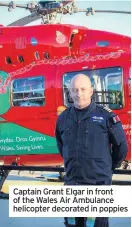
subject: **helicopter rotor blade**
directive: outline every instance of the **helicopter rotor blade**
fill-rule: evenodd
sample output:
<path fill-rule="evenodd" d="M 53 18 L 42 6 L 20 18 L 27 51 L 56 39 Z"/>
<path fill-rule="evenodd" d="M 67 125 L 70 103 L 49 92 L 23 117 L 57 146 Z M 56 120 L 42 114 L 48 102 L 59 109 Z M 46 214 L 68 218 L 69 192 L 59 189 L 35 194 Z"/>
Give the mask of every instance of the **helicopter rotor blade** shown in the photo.
<path fill-rule="evenodd" d="M 36 12 L 36 14 L 41 14 L 45 13 L 45 12 L 49 14 L 55 11 L 59 12 L 58 13 L 62 12 L 62 9 L 58 8 L 50 8 L 42 7 L 44 8 L 39 8 L 39 7 L 36 3 L 34 7 L 30 6 L 30 4 L 15 4 L 15 7 L 20 8 L 26 9 Z M 94 10 L 95 13 L 112 13 L 127 14 L 131 14 L 131 12 L 130 11 L 126 11 L 110 10 Z M 75 4 L 74 0 L 66 0 L 61 2 L 63 2 L 63 7 L 64 7 L 69 4 L 72 3 L 70 4 Z M 13 4 L 13 1 L 9 3 L 3 2 L 1 2 L 0 5 L 1 6 L 11 7 L 11 4 Z M 79 9 L 76 7 L 77 10 L 74 12 L 87 12 L 89 8 L 85 9 Z M 65 7 L 65 9 L 67 12 L 68 14 L 68 11 Z M 92 7 L 91 8 L 92 10 Z"/>
<path fill-rule="evenodd" d="M 13 22 L 13 23 L 7 25 L 10 26 L 23 26 L 35 21 L 39 19 L 41 19 L 41 15 L 37 15 L 33 16 L 29 15 L 29 16 L 24 17 L 18 20 Z"/>
<path fill-rule="evenodd" d="M 37 15 L 33 16 L 29 15 L 29 16 L 24 17 L 8 25 L 9 26 L 23 26 L 37 20 L 41 18 L 41 15 Z M 128 11 L 124 11 L 108 10 L 95 10 L 95 13 L 111 13 L 126 14 L 130 14 L 132 13 Z M 86 12 L 87 14 L 87 10 L 83 9 L 80 9 L 76 12 Z M 68 14 L 68 11 L 64 11 L 64 14 Z"/>
<path fill-rule="evenodd" d="M 16 4 L 16 7 L 21 8 L 28 9 L 27 6 L 27 5 L 20 4 Z M 3 6 L 10 7 L 10 3 L 2 2 L 1 1 L 0 6 Z"/>
<path fill-rule="evenodd" d="M 51 15 L 52 13 L 63 14 L 63 15 L 77 13 L 82 12 L 86 13 L 87 16 L 92 15 L 93 15 L 96 13 L 110 13 L 115 14 L 113 13 L 120 14 L 131 14 L 131 12 L 129 11 L 108 10 L 95 10 L 91 7 L 86 9 L 79 9 L 79 8 L 75 6 L 74 1 L 76 0 L 64 0 L 63 3 L 63 7 L 59 8 L 52 8 L 51 4 L 49 8 L 44 6 L 45 7 L 40 7 L 39 4 L 35 4 L 33 5 L 29 3 L 27 4 L 15 4 L 15 7 L 26 9 L 28 9 L 30 12 L 32 14 L 17 20 L 7 26 L 23 26 L 39 19 L 46 15 Z M 3 2 L 0 3 L 0 6 L 5 6 L 13 8 L 14 1 L 13 3 L 13 1 L 9 3 Z M 71 7 L 69 7 L 69 4 L 71 4 Z"/>
<path fill-rule="evenodd" d="M 111 10 L 94 10 L 95 13 L 111 13 L 124 14 L 131 14 L 131 12 L 129 11 L 125 11 Z M 79 9 L 78 12 L 88 12 L 88 10 L 84 9 Z"/>

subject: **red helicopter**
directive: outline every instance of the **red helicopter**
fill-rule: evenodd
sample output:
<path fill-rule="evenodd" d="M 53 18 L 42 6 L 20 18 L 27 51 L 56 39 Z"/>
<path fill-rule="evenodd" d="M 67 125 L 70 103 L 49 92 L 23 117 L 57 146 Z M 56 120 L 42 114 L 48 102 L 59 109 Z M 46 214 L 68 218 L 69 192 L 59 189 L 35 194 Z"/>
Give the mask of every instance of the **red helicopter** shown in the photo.
<path fill-rule="evenodd" d="M 130 127 L 131 123 L 130 114 L 131 107 L 130 92 L 130 37 L 113 33 L 89 29 L 81 26 L 57 24 L 51 24 L 56 17 L 56 14 L 62 14 L 78 12 L 85 12 L 89 15 L 99 11 L 93 10 L 91 7 L 86 10 L 77 9 L 72 1 L 54 1 L 43 5 L 41 1 L 36 5 L 31 5 L 26 6 L 3 3 L 0 3 L 0 5 L 9 7 L 9 9 L 17 7 L 29 9 L 37 18 L 42 18 L 43 25 L 28 26 L 0 26 L 0 122 L 0 170 L 3 171 L 4 167 L 8 165 L 11 170 L 13 165 L 26 166 L 27 171 L 30 166 L 50 166 L 54 167 L 63 165 L 63 160 L 60 156 L 57 149 L 55 139 L 55 130 L 56 120 L 59 114 L 72 104 L 72 100 L 68 91 L 69 82 L 76 73 L 82 72 L 90 77 L 94 90 L 93 100 L 100 105 L 106 105 L 120 116 L 127 138 L 129 146 L 129 151 L 126 160 L 125 168 L 130 161 L 131 157 L 130 148 Z M 20 20 L 18 21 L 24 25 L 29 21 L 29 16 L 24 21 Z M 30 20 L 35 20 L 33 15 Z M 13 25 L 18 24 L 15 21 Z M 119 13 L 126 13 L 121 11 Z"/>

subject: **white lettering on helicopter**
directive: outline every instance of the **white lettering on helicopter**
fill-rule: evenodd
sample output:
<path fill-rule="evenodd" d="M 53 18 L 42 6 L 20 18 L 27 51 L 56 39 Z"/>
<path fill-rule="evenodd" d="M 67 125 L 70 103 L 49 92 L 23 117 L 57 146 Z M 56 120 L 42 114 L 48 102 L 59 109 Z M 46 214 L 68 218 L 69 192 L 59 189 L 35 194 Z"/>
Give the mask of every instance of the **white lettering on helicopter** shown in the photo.
<path fill-rule="evenodd" d="M 30 152 L 32 150 L 39 150 L 44 149 L 42 145 L 33 145 L 29 146 L 31 145 L 26 146 L 22 146 L 16 145 L 16 149 L 19 151 L 26 151 Z"/>
<path fill-rule="evenodd" d="M 11 81 L 14 77 L 14 76 L 18 75 L 23 74 L 26 72 L 30 71 L 34 66 L 45 64 L 53 65 L 57 65 L 74 64 L 83 62 L 87 62 L 99 60 L 107 60 L 113 58 L 115 59 L 120 57 L 123 52 L 110 52 L 112 53 L 102 55 L 98 55 L 90 56 L 87 54 L 78 58 L 72 58 L 52 59 L 48 59 L 42 60 L 35 62 L 33 62 L 26 66 L 22 68 L 8 74 L 9 75 L 5 80 L 3 85 L 2 80 L 1 78 L 0 93 L 1 94 L 5 94 L 7 92 L 7 88 L 9 85 Z"/>
<path fill-rule="evenodd" d="M 28 140 L 29 139 L 25 138 L 16 137 L 16 142 L 27 142 Z"/>
<path fill-rule="evenodd" d="M 0 146 L 0 151 L 15 151 L 14 147 L 6 146 Z"/>
<path fill-rule="evenodd" d="M 29 139 L 29 141 L 35 142 L 40 141 L 45 141 L 47 139 L 44 137 L 34 137 L 30 136 Z"/>
<path fill-rule="evenodd" d="M 5 138 L 7 139 L 0 139 L 0 143 L 5 143 L 3 144 L 7 143 L 11 143 L 15 141 L 14 140 L 9 138 Z"/>
<path fill-rule="evenodd" d="M 2 145 L 4 146 L 0 146 L 0 151 L 4 152 L 5 151 L 16 151 L 14 150 L 21 151 L 26 151 L 30 152 L 32 150 L 42 150 L 45 148 L 41 145 L 30 145 L 32 146 L 28 145 L 27 146 L 23 145 L 25 146 L 21 145 L 22 146 L 18 145 L 14 146 L 15 147 L 10 146 L 6 146 Z"/>
<path fill-rule="evenodd" d="M 24 151 L 22 150 L 26 151 L 24 150 L 28 151 L 32 151 L 31 150 L 30 146 L 20 146 L 16 145 L 16 149 L 20 151 Z"/>
<path fill-rule="evenodd" d="M 40 141 L 44 141 L 47 139 L 44 137 L 37 137 L 29 136 L 29 138 L 25 137 L 16 137 L 16 142 L 29 142 L 27 141 L 34 142 Z M 3 141 L 2 140 L 2 142 L 3 142 Z"/>
<path fill-rule="evenodd" d="M 44 136 L 38 137 L 28 136 L 30 137 L 16 137 L 16 140 L 15 138 L 16 142 L 20 143 L 18 142 L 26 142 L 30 141 L 31 142 L 46 141 L 46 138 Z M 13 143 L 14 143 L 14 139 L 10 138 L 6 137 L 8 138 L 2 139 L 0 139 L 0 144 Z"/>
<path fill-rule="evenodd" d="M 38 150 L 43 149 L 44 149 L 42 145 L 31 145 L 32 150 L 38 149 L 36 150 L 40 149 Z"/>

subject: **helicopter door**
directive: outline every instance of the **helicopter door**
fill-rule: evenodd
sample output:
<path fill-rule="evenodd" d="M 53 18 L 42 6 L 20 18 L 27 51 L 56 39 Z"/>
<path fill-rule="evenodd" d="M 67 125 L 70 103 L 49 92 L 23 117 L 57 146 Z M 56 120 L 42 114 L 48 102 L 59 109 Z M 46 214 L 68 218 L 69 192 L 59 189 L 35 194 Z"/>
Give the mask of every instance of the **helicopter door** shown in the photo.
<path fill-rule="evenodd" d="M 56 97 L 54 81 L 55 76 L 56 66 L 42 65 L 41 67 L 40 65 L 35 67 L 30 71 L 24 74 L 20 77 L 19 75 L 14 78 L 11 82 L 10 86 L 5 94 L 0 94 L 0 108 L 1 117 L 7 124 L 0 122 L 0 156 L 3 152 L 4 155 L 39 154 L 50 154 L 57 153 L 56 143 L 54 136 L 54 131 L 56 120 Z M 3 103 L 6 107 L 2 110 Z M 4 77 L 8 75 L 3 73 Z M 1 79 L 0 82 L 4 80 Z"/>

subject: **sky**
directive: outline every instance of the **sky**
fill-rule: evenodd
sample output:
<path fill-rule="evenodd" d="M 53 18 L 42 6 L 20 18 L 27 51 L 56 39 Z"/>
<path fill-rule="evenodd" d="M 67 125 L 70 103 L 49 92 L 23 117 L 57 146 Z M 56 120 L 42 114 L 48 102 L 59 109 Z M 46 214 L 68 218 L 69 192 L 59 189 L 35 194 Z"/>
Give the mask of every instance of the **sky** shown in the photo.
<path fill-rule="evenodd" d="M 87 17 L 85 13 L 79 13 L 71 15 L 67 15 L 63 17 L 63 23 L 79 25 L 85 26 L 91 29 L 101 30 L 108 31 L 129 36 L 131 35 L 131 18 L 130 14 L 121 14 L 101 13 L 97 13 L 93 16 L 88 16 Z M 80 0 L 82 1 L 76 1 L 77 6 L 80 8 L 85 9 L 89 7 L 93 7 L 96 10 L 100 9 L 101 10 L 121 10 L 130 11 L 131 9 L 131 2 L 130 0 L 118 1 L 120 0 L 113 1 L 115 0 L 110 0 L 98 1 L 100 0 L 92 1 L 86 1 Z M 7 25 L 19 19 L 28 15 L 31 13 L 27 10 L 18 8 L 9 13 L 7 7 L 0 7 L 0 24 Z M 29 25 L 39 24 L 42 22 L 39 20 L 37 21 L 33 22 Z M 14 2 L 19 3 L 27 3 L 30 1 L 23 1 L 17 0 Z M 4 2 L 11 2 L 9 1 L 3 1 Z M 1 3 L 2 1 L 2 0 L 0 0 Z"/>

